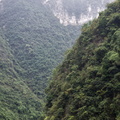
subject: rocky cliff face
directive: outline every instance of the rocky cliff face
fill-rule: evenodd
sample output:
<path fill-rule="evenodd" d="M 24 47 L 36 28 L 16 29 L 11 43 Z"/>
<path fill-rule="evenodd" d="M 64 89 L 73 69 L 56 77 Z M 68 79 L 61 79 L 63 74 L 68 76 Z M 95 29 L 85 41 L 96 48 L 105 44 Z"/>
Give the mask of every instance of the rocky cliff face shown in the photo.
<path fill-rule="evenodd" d="M 78 24 L 80 25 L 89 21 L 97 17 L 98 17 L 98 13 L 104 10 L 107 3 L 113 2 L 115 0 L 86 0 L 88 1 L 84 0 L 44 0 L 43 3 L 45 5 L 49 6 L 52 11 L 57 18 L 59 19 L 61 24 L 67 25 L 71 24 L 72 25 L 78 25 Z"/>

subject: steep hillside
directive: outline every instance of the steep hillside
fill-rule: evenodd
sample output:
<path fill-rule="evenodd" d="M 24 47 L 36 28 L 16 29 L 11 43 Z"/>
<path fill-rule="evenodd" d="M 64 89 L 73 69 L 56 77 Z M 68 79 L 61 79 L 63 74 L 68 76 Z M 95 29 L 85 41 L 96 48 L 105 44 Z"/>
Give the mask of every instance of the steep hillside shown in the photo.
<path fill-rule="evenodd" d="M 37 97 L 23 81 L 21 77 L 19 76 L 18 72 L 22 71 L 22 69 L 16 61 L 13 55 L 8 43 L 5 39 L 5 37 L 1 31 L 0 32 L 0 120 L 37 120 L 38 118 L 42 120 L 43 112 L 42 103 Z"/>
<path fill-rule="evenodd" d="M 54 16 L 50 10 L 43 6 L 40 0 L 36 0 L 36 1 L 32 0 L 28 1 L 29 0 L 3 0 L 1 3 L 0 22 L 0 27 L 2 28 L 3 32 L 5 35 L 5 39 L 8 40 L 9 46 L 10 44 L 10 49 L 12 49 L 12 53 L 16 60 L 23 70 L 20 74 L 24 80 L 25 83 L 29 86 L 32 91 L 40 97 L 43 97 L 44 95 L 43 91 L 46 86 L 47 80 L 50 74 L 52 69 L 61 61 L 64 54 L 64 51 L 73 44 L 73 42 L 72 38 L 75 38 L 79 32 L 77 29 L 79 29 L 79 26 L 78 28 L 70 26 L 66 27 L 65 27 L 59 23 L 58 19 L 54 17 Z"/>
<path fill-rule="evenodd" d="M 43 116 L 43 104 L 45 94 L 44 93 L 44 89 L 46 88 L 47 80 L 53 68 L 63 59 L 64 51 L 73 44 L 73 37 L 75 40 L 75 36 L 77 36 L 79 27 L 73 27 L 71 26 L 65 27 L 59 23 L 59 21 L 52 13 L 49 9 L 43 6 L 40 0 L 0 0 L 0 120 L 38 120 L 38 119 L 42 120 Z"/>
<path fill-rule="evenodd" d="M 84 25 L 82 29 L 82 33 L 76 43 L 71 50 L 68 51 L 63 63 L 57 67 L 53 74 L 51 83 L 46 91 L 47 95 L 47 102 L 46 106 L 47 112 L 47 116 L 45 120 L 120 120 L 120 0 L 116 0 L 116 2 L 109 4 L 104 12 L 101 12 L 99 18 L 92 21 Z"/>

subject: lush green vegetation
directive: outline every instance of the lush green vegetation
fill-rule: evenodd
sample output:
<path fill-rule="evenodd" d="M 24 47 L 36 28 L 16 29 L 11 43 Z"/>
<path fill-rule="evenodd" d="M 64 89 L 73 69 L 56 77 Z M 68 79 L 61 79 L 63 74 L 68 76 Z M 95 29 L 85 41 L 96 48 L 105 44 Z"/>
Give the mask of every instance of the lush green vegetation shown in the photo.
<path fill-rule="evenodd" d="M 73 43 L 79 31 L 79 27 L 68 26 L 66 27 L 60 24 L 58 19 L 54 17 L 51 11 L 46 7 L 41 4 L 41 0 L 4 0 L 0 2 L 0 120 L 40 120 L 44 119 L 44 90 L 48 82 L 48 78 L 51 74 L 51 70 L 63 59 L 63 55 L 67 48 L 69 48 Z M 95 20 L 91 23 L 84 25 L 82 29 L 83 32 L 80 38 L 72 49 L 66 52 L 66 57 L 64 63 L 54 70 L 53 81 L 48 89 L 47 103 L 48 115 L 46 119 L 56 120 L 67 119 L 71 120 L 86 119 L 93 119 L 106 117 L 105 119 L 109 119 L 109 117 L 119 119 L 119 99 L 119 62 L 119 36 L 120 30 L 118 29 L 120 24 L 119 19 L 120 19 L 119 12 L 119 4 L 109 5 L 108 10 L 101 14 L 98 20 Z M 78 11 L 77 7 L 79 4 L 71 6 L 68 12 L 73 13 L 71 12 L 74 8 L 76 16 Z M 107 115 L 111 110 L 111 116 Z M 70 4 L 74 4 L 72 0 Z M 101 103 L 99 107 L 97 103 Z M 91 103 L 96 102 L 95 105 Z M 64 4 L 65 6 L 68 0 Z"/>
<path fill-rule="evenodd" d="M 22 69 L 16 61 L 14 57 L 10 48 L 9 47 L 8 42 L 4 39 L 5 37 L 2 33 L 1 31 L 0 40 L 0 120 L 27 120 L 27 119 L 31 120 L 43 119 L 43 114 L 42 103 L 37 97 L 23 81 L 22 79 L 17 72 L 21 70 L 22 72 Z"/>
<path fill-rule="evenodd" d="M 73 48 L 67 52 L 63 63 L 56 68 L 53 72 L 52 80 L 49 87 L 46 91 L 47 95 L 47 102 L 46 106 L 47 114 L 45 120 L 120 120 L 120 0 L 116 0 L 116 2 L 109 4 L 104 12 L 101 12 L 99 18 L 94 20 L 88 24 L 85 24 L 82 29 L 82 33 Z"/>
<path fill-rule="evenodd" d="M 68 26 L 67 28 L 61 25 L 60 24 L 59 22 L 48 9 L 43 6 L 39 0 L 34 1 L 32 0 L 28 2 L 27 0 L 17 0 L 19 1 L 13 0 L 9 1 L 5 0 L 7 1 L 3 1 L 3 12 L 1 12 L 0 20 L 1 20 L 0 26 L 2 27 L 6 38 L 8 40 L 10 47 L 12 50 L 13 54 L 21 67 L 24 69 L 21 74 L 25 81 L 36 95 L 37 94 L 40 98 L 42 94 L 43 95 L 44 95 L 43 91 L 46 85 L 46 81 L 51 72 L 51 69 L 55 67 L 61 60 L 63 56 L 64 51 L 73 44 L 72 38 L 75 38 L 75 34 L 79 34 L 76 32 L 77 28 L 76 27 Z"/>
<path fill-rule="evenodd" d="M 75 37 L 79 32 L 79 27 L 75 27 L 71 26 L 65 27 L 59 23 L 59 20 L 53 16 L 52 12 L 47 8 L 42 5 L 40 0 L 4 0 L 0 2 L 0 120 L 38 120 L 38 119 L 42 120 L 44 115 L 43 113 L 44 111 L 43 107 L 44 103 L 44 90 L 46 86 L 48 78 L 50 75 L 53 68 L 63 59 L 64 51 L 73 44 Z"/>

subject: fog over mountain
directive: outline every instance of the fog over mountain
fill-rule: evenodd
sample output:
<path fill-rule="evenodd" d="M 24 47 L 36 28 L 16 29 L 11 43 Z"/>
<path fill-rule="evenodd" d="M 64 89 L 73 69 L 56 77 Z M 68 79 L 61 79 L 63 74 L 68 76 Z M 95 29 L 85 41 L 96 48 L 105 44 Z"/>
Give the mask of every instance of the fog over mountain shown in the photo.
<path fill-rule="evenodd" d="M 49 7 L 52 11 L 54 15 L 58 18 L 59 18 L 61 24 L 67 25 L 71 24 L 72 25 L 80 25 L 89 21 L 90 20 L 94 19 L 94 18 L 98 17 L 99 14 L 98 13 L 104 10 L 107 3 L 113 2 L 115 0 L 44 0 L 43 3 L 44 5 L 49 6 Z"/>

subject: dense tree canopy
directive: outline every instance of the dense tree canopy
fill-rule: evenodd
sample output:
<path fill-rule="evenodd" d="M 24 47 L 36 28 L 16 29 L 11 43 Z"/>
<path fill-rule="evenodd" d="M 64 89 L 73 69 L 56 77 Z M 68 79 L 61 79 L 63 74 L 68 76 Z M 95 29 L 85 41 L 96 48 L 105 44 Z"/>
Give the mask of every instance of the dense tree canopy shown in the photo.
<path fill-rule="evenodd" d="M 104 12 L 101 12 L 99 18 L 92 21 L 84 25 L 82 29 L 82 33 L 76 43 L 71 50 L 68 51 L 63 63 L 56 68 L 53 73 L 52 80 L 49 87 L 46 91 L 47 95 L 47 105 L 46 103 L 47 116 L 45 120 L 120 120 L 120 0 L 116 0 L 116 2 L 109 4 Z"/>
<path fill-rule="evenodd" d="M 44 105 L 44 90 L 46 86 L 48 78 L 50 75 L 53 68 L 63 59 L 64 51 L 73 44 L 75 38 L 79 32 L 79 27 L 75 27 L 71 26 L 65 27 L 59 23 L 59 21 L 52 13 L 48 8 L 43 6 L 40 0 L 4 0 L 0 2 L 0 120 L 35 120 L 39 119 L 42 120 L 43 116 L 43 112 L 44 110 L 42 106 Z"/>

